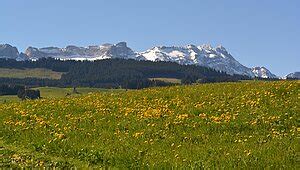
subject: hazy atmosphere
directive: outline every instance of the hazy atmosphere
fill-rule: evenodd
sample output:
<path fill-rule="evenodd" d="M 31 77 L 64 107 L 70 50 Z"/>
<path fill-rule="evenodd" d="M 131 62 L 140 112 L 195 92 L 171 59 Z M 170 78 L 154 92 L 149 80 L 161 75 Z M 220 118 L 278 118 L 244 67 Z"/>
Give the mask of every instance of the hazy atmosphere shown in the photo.
<path fill-rule="evenodd" d="M 291 72 L 299 71 L 300 63 L 298 50 L 300 37 L 299 23 L 300 13 L 300 1 L 296 0 L 283 1 L 279 0 L 254 0 L 250 1 L 230 0 L 191 0 L 187 1 L 159 0 L 144 1 L 136 0 L 116 0 L 112 1 L 104 0 L 53 0 L 49 1 L 31 0 L 22 1 L 16 0 L 2 0 L 0 7 L 0 43 L 7 43 L 18 47 L 21 52 L 29 46 L 41 47 L 50 46 L 64 47 L 68 45 L 76 45 L 80 46 L 97 45 L 105 43 L 117 43 L 121 41 L 126 41 L 129 47 L 136 51 L 143 51 L 157 45 L 171 45 L 180 46 L 189 44 L 202 45 L 200 44 L 223 45 L 242 64 L 250 67 L 257 66 L 265 66 L 273 73 L 279 76 L 283 76 Z"/>

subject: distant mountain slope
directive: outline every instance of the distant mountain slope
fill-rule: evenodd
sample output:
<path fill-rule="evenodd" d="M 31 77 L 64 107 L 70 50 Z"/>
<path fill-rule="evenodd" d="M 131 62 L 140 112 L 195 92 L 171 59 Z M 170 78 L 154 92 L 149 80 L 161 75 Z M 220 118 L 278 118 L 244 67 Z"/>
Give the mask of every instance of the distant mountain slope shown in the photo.
<path fill-rule="evenodd" d="M 288 79 L 300 79 L 300 72 L 296 72 L 288 74 L 285 78 Z"/>
<path fill-rule="evenodd" d="M 255 67 L 251 69 L 253 70 L 252 71 L 255 75 L 255 77 L 266 78 L 278 78 L 276 75 L 272 74 L 269 70 L 264 67 Z"/>
<path fill-rule="evenodd" d="M 246 75 L 251 77 L 255 76 L 251 69 L 244 66 L 234 59 L 230 54 L 224 47 L 220 46 L 213 48 L 209 45 L 196 46 L 194 45 L 188 45 L 184 47 L 167 47 L 163 46 L 159 47 L 155 47 L 151 49 L 141 53 L 139 53 L 147 59 L 145 60 L 158 61 L 169 61 L 176 62 L 182 64 L 194 64 L 209 67 L 221 71 L 223 71 L 231 75 L 235 74 Z"/>
<path fill-rule="evenodd" d="M 0 44 L 0 58 L 5 58 L 18 60 L 19 58 L 18 59 L 19 55 L 19 52 L 17 48 L 12 46 L 8 44 Z"/>
<path fill-rule="evenodd" d="M 90 61 L 106 59 L 111 58 L 117 58 L 132 59 L 136 58 L 136 53 L 134 52 L 129 48 L 128 48 L 126 42 L 122 42 L 114 45 L 110 44 L 106 44 L 99 46 L 78 47 L 76 46 L 68 46 L 65 48 L 51 47 L 41 48 L 37 48 L 31 47 L 27 48 L 25 53 L 28 57 L 28 58 L 32 60 L 36 60 L 42 58 L 47 58 L 49 57 L 70 60 L 90 60 Z"/>
<path fill-rule="evenodd" d="M 272 78 L 276 78 L 277 76 L 273 74 L 267 69 L 263 67 L 248 68 L 237 61 L 222 45 L 214 48 L 209 45 L 200 45 L 202 46 L 189 45 L 181 47 L 171 46 L 170 47 L 162 46 L 154 47 L 143 52 L 136 52 L 129 48 L 125 42 L 121 42 L 117 44 L 105 44 L 98 46 L 79 47 L 75 46 L 68 46 L 64 48 L 52 47 L 39 48 L 31 47 L 27 48 L 24 55 L 22 52 L 20 55 L 16 48 L 9 45 L 0 45 L 0 58 L 9 58 L 19 60 L 37 60 L 41 58 L 56 58 L 64 60 L 87 60 L 91 61 L 114 58 L 159 61 L 166 61 L 175 62 L 184 65 L 198 65 L 212 68 L 216 70 L 225 72 L 231 75 L 235 74 L 244 75 L 251 77 Z"/>

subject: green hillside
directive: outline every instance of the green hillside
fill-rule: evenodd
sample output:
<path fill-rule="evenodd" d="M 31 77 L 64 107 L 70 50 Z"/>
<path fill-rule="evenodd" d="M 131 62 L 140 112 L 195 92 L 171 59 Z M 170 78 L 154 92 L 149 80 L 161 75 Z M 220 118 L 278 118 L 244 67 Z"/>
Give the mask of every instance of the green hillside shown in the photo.
<path fill-rule="evenodd" d="M 29 69 L 31 68 L 21 69 L 14 69 L 4 68 L 0 68 L 0 77 L 3 78 L 26 78 L 28 77 L 33 78 L 37 78 L 46 79 L 44 78 L 51 79 L 60 79 L 63 73 L 59 72 L 56 72 L 49 69 L 41 68 L 37 68 Z"/>
<path fill-rule="evenodd" d="M 180 79 L 172 78 L 148 78 L 151 80 L 161 81 L 169 83 L 177 84 L 181 84 L 181 80 Z"/>
<path fill-rule="evenodd" d="M 94 88 L 80 87 L 76 88 L 77 93 L 75 93 L 73 92 L 73 88 L 67 88 L 49 87 L 39 87 L 37 88 L 33 88 L 36 90 L 40 90 L 41 96 L 44 99 L 57 99 L 62 98 L 79 96 L 89 94 L 87 93 L 101 92 L 105 92 L 122 91 L 122 89 L 108 89 Z M 5 95 L 1 96 L 0 94 L 0 103 L 4 103 L 17 102 L 21 100 L 16 96 L 18 95 Z"/>
<path fill-rule="evenodd" d="M 224 83 L 168 87 L 129 91 L 96 92 L 81 96 L 57 99 L 45 99 L 6 104 L 0 104 L 0 167 L 56 167 L 79 168 L 96 167 L 119 168 L 165 168 L 178 167 L 202 169 L 299 169 L 299 132 L 300 102 L 299 104 L 300 81 L 281 81 L 273 82 L 251 81 L 240 83 Z"/>

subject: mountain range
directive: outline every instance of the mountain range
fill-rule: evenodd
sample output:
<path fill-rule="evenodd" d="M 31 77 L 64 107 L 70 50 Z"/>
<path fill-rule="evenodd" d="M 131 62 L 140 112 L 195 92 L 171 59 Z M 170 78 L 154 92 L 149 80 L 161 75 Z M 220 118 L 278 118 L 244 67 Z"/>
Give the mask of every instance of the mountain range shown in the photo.
<path fill-rule="evenodd" d="M 265 67 L 258 67 L 250 68 L 245 66 L 240 63 L 222 46 L 213 47 L 207 44 L 199 46 L 192 45 L 180 46 L 157 46 L 143 52 L 136 52 L 127 46 L 127 42 L 122 42 L 115 44 L 105 44 L 98 46 L 79 47 L 75 46 L 68 46 L 64 48 L 52 47 L 39 48 L 31 47 L 27 48 L 24 53 L 19 53 L 18 49 L 8 44 L 0 45 L 0 58 L 5 58 L 14 59 L 19 61 L 26 60 L 37 60 L 41 58 L 46 58 L 50 57 L 65 60 L 87 60 L 91 61 L 114 58 L 143 60 L 158 61 L 165 61 L 176 62 L 185 65 L 198 65 L 213 68 L 213 69 L 225 72 L 231 75 L 235 74 L 246 75 L 250 77 L 269 78 L 277 78 L 277 76 L 273 74 Z"/>

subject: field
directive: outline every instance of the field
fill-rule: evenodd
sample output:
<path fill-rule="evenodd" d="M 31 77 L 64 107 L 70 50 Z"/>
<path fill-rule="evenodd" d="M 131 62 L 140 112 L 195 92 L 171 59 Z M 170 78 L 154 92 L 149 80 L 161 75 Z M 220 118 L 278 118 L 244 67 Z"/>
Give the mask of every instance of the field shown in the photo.
<path fill-rule="evenodd" d="M 251 81 L 239 83 L 225 83 L 143 89 L 143 90 L 98 92 L 80 96 L 56 99 L 45 99 L 5 104 L 0 104 L 0 166 L 8 168 L 25 167 L 60 167 L 72 168 L 102 167 L 111 168 L 166 168 L 175 167 L 179 168 L 230 169 L 299 169 L 299 151 L 300 85 L 300 81 L 283 81 L 273 82 Z"/>
<path fill-rule="evenodd" d="M 120 91 L 118 90 L 114 90 L 95 88 L 87 88 L 81 87 L 77 88 L 77 90 L 78 94 L 74 93 L 73 92 L 73 88 L 66 88 L 48 87 L 41 87 L 37 88 L 33 88 L 40 90 L 41 96 L 44 99 L 57 99 L 61 98 L 78 96 L 85 95 L 89 93 L 98 92 L 105 92 Z M 0 103 L 16 102 L 21 100 L 15 95 L 8 95 L 3 96 L 0 96 Z M 70 95 L 67 95 L 68 94 Z"/>
<path fill-rule="evenodd" d="M 1 103 L 16 102 L 21 100 L 15 95 L 7 95 L 3 96 L 0 96 L 0 105 Z"/>
<path fill-rule="evenodd" d="M 0 77 L 11 78 L 28 78 L 26 77 L 35 78 L 39 78 L 46 79 L 44 78 L 53 79 L 60 79 L 63 73 L 59 72 L 57 72 L 47 69 L 42 68 L 26 69 L 16 69 L 0 68 Z"/>
<path fill-rule="evenodd" d="M 181 84 L 181 80 L 180 79 L 172 78 L 148 78 L 151 80 L 163 81 L 164 82 L 176 84 Z"/>
<path fill-rule="evenodd" d="M 97 88 L 88 88 L 82 87 L 76 88 L 76 90 L 78 93 L 79 94 L 73 93 L 73 88 L 66 88 L 48 87 L 38 87 L 40 88 L 35 88 L 41 91 L 41 97 L 48 99 L 52 98 L 56 99 L 68 97 L 67 96 L 68 93 L 70 98 L 71 95 L 72 97 L 77 96 L 79 96 L 91 93 L 98 92 L 106 92 L 121 91 L 119 90 L 113 89 L 115 90 Z"/>

